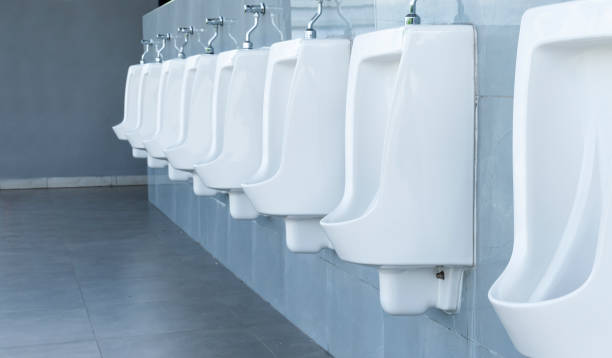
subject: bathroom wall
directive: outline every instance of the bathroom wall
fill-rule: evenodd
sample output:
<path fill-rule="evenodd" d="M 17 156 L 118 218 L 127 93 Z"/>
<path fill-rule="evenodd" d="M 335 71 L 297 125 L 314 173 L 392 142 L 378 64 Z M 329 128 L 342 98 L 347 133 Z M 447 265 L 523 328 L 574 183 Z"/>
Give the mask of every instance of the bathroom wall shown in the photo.
<path fill-rule="evenodd" d="M 202 198 L 193 196 L 190 183 L 171 183 L 165 169 L 149 170 L 149 199 L 154 204 L 290 320 L 336 357 L 425 357 L 429 358 L 470 357 L 519 357 L 487 299 L 487 291 L 506 265 L 512 250 L 513 238 L 512 171 L 511 157 L 513 84 L 515 58 L 521 14 L 530 7 L 558 2 L 551 0 L 421 0 L 418 5 L 423 24 L 472 23 L 478 31 L 478 113 L 477 266 L 465 276 L 461 313 L 449 316 L 438 310 L 430 310 L 424 315 L 413 317 L 395 317 L 382 312 L 378 298 L 378 277 L 374 268 L 342 262 L 333 251 L 326 250 L 318 254 L 292 254 L 285 248 L 283 221 L 275 218 L 261 218 L 251 221 L 235 221 L 228 215 L 227 197 Z M 321 20 L 320 32 L 328 36 L 343 36 L 401 25 L 409 0 L 344 0 L 343 16 L 350 22 L 350 28 L 332 6 Z M 168 31 L 179 23 L 189 24 L 203 16 L 221 14 L 240 19 L 240 1 L 208 0 L 175 0 L 170 4 L 144 16 L 145 34 Z M 314 2 L 309 0 L 291 0 L 289 9 L 283 7 L 276 13 L 280 29 L 294 36 L 301 36 L 301 29 L 311 15 Z M 268 23 L 263 29 L 264 37 L 255 45 L 266 45 L 281 38 L 275 38 L 275 29 Z M 226 40 L 222 49 L 233 48 Z"/>
<path fill-rule="evenodd" d="M 115 177 L 146 174 L 143 161 L 131 158 L 129 145 L 116 139 L 111 127 L 122 120 L 125 79 L 128 66 L 138 62 L 141 54 L 141 15 L 157 7 L 157 0 L 1 0 L 0 5 L 0 30 L 2 34 L 3 50 L 0 60 L 0 188 L 10 179 L 29 178 L 23 185 L 47 186 L 47 178 L 56 178 L 56 184 L 62 184 L 58 177 Z"/>

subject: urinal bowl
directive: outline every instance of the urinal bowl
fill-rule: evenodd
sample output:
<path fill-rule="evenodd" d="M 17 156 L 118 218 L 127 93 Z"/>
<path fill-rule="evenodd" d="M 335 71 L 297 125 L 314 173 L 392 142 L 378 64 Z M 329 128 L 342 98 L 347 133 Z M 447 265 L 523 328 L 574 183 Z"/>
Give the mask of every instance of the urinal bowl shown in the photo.
<path fill-rule="evenodd" d="M 509 264 L 489 292 L 489 299 L 516 348 L 524 355 L 540 358 L 605 357 L 610 355 L 610 340 L 612 336 L 612 289 L 608 280 L 612 272 L 612 260 L 609 242 L 612 219 L 612 122 L 612 103 L 609 98 L 608 91 L 612 70 L 612 4 L 607 1 L 591 1 L 585 0 L 534 8 L 526 12 L 522 20 L 516 67 L 513 140 L 514 249 Z M 568 26 L 561 16 L 572 13 L 572 26 Z"/>
<path fill-rule="evenodd" d="M 169 135 L 168 144 L 163 150 L 164 154 L 168 161 L 168 175 L 171 180 L 176 181 L 186 181 L 192 178 L 192 166 L 183 169 L 173 164 L 173 160 L 167 156 L 169 152 L 175 152 L 174 149 L 181 145 L 186 140 L 189 123 L 189 116 L 191 111 L 192 95 L 193 88 L 200 60 L 205 55 L 195 55 L 187 58 L 184 62 L 183 78 L 181 84 L 178 124 L 174 135 Z M 173 155 L 176 163 L 176 158 L 181 156 Z"/>
<path fill-rule="evenodd" d="M 339 257 L 344 260 L 379 267 L 381 305 L 386 312 L 393 314 L 420 314 L 432 306 L 453 314 L 460 309 L 463 272 L 474 265 L 473 218 L 475 117 L 474 112 L 475 88 L 475 39 L 473 26 L 464 25 L 421 25 L 380 31 L 357 36 L 354 41 L 350 64 L 347 96 L 346 151 L 346 177 L 344 194 L 338 206 L 321 221 Z"/>
<path fill-rule="evenodd" d="M 127 140 L 126 132 L 134 130 L 138 127 L 139 122 L 138 115 L 138 108 L 140 92 L 140 79 L 143 65 L 133 65 L 128 68 L 124 100 L 124 117 L 122 122 L 112 127 L 118 139 L 123 140 Z"/>
<path fill-rule="evenodd" d="M 199 139 L 194 147 L 198 148 L 198 154 L 193 167 L 194 172 L 193 179 L 193 190 L 196 195 L 205 196 L 213 196 L 222 191 L 218 191 L 207 186 L 202 178 L 203 168 L 206 168 L 209 162 L 219 156 L 223 139 L 224 120 L 229 92 L 229 87 L 232 77 L 234 65 L 234 58 L 242 51 L 236 50 L 232 50 L 223 52 L 216 56 L 216 63 L 209 65 L 214 67 L 214 73 L 212 78 L 203 78 L 201 82 L 195 82 L 201 84 L 199 91 L 195 90 L 201 98 L 206 99 L 211 92 L 212 98 L 210 112 L 204 107 L 198 107 L 194 104 L 193 109 L 199 108 L 202 115 L 203 115 L 202 130 L 198 131 L 198 139 L 201 138 L 201 146 Z M 212 81 L 212 87 L 207 87 L 208 81 Z M 206 117 L 207 113 L 211 117 Z M 204 61 L 200 64 L 206 64 Z"/>
<path fill-rule="evenodd" d="M 342 195 L 344 180 L 344 127 L 347 77 L 350 52 L 350 42 L 344 39 L 308 40 L 299 39 L 273 44 L 270 50 L 265 87 L 263 127 L 263 147 L 261 164 L 255 175 L 242 187 L 256 209 L 261 214 L 284 216 L 285 220 L 287 247 L 294 252 L 316 252 L 324 248 L 331 248 L 330 241 L 320 225 L 320 220 L 337 205 Z"/>
<path fill-rule="evenodd" d="M 143 143 L 151 160 L 152 161 L 162 161 L 167 164 L 167 159 L 163 150 L 168 147 L 176 144 L 179 139 L 181 122 L 181 100 L 186 60 L 182 59 L 173 59 L 162 63 L 160 85 L 158 97 L 157 121 L 158 125 L 155 132 L 152 137 L 143 139 Z"/>
<path fill-rule="evenodd" d="M 216 137 L 213 147 L 216 155 L 212 155 L 212 161 L 195 165 L 196 172 L 207 186 L 213 189 L 229 191 L 230 212 L 235 219 L 252 219 L 258 215 L 247 196 L 243 192 L 241 184 L 249 179 L 258 168 L 261 159 L 263 95 L 268 49 L 258 49 L 256 50 L 242 50 L 230 56 L 233 60 L 233 66 L 227 90 L 228 94 L 224 117 L 215 119 L 215 123 L 221 127 L 215 131 Z M 222 69 L 225 65 L 226 57 L 223 52 L 218 59 Z M 219 116 L 219 112 L 213 109 L 213 115 Z"/>
<path fill-rule="evenodd" d="M 143 65 L 139 84 L 140 94 L 137 109 L 138 126 L 134 129 L 125 133 L 133 149 L 132 151 L 135 158 L 146 158 L 148 156 L 143 143 L 143 138 L 147 138 L 153 135 L 156 130 L 157 124 L 157 108 L 161 68 L 162 64 L 152 64 Z"/>
<path fill-rule="evenodd" d="M 200 55 L 188 58 L 185 72 L 183 104 L 181 112 L 183 117 L 181 129 L 180 142 L 176 145 L 166 149 L 165 153 L 170 163 L 169 174 L 172 180 L 188 180 L 194 176 L 194 165 L 204 159 L 210 147 L 212 134 L 211 108 L 217 55 Z M 214 195 L 215 191 L 204 187 L 199 177 L 198 182 L 194 182 L 194 192 L 199 195 L 204 192 L 208 195 Z M 190 86 L 190 90 L 188 92 L 186 86 Z"/>

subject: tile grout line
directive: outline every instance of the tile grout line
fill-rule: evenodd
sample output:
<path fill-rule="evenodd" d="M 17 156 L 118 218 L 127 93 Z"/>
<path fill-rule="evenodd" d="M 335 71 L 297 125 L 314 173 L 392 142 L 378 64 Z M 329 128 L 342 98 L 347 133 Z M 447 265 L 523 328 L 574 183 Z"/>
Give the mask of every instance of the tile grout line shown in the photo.
<path fill-rule="evenodd" d="M 72 272 L 77 284 L 81 298 L 84 307 L 94 340 L 95 340 L 97 349 L 101 358 L 103 358 L 103 354 L 100 345 L 95 329 L 92 323 L 91 316 L 82 290 L 81 283 L 76 273 L 75 267 L 73 262 L 71 262 Z"/>
<path fill-rule="evenodd" d="M 271 353 L 274 358 L 278 358 L 277 356 L 271 348 L 264 342 L 261 339 L 251 332 L 247 330 L 247 334 L 253 337 L 261 344 Z"/>

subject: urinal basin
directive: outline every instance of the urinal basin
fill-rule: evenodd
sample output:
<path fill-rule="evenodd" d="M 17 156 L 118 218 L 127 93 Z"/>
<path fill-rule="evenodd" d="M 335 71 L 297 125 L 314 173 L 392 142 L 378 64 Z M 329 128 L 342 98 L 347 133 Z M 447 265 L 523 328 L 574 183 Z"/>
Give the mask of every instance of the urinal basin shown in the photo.
<path fill-rule="evenodd" d="M 143 143 L 143 139 L 152 136 L 157 127 L 157 108 L 160 80 L 161 68 L 162 64 L 152 63 L 143 65 L 140 81 L 140 99 L 137 112 L 138 122 L 136 129 L 125 132 L 127 137 L 136 157 L 141 158 L 146 158 L 146 154 L 145 147 Z"/>
<path fill-rule="evenodd" d="M 158 125 L 156 131 L 151 138 L 146 138 L 143 142 L 148 153 L 152 158 L 166 160 L 164 149 L 177 144 L 180 139 L 181 129 L 181 105 L 182 91 L 186 61 L 183 59 L 173 59 L 162 63 L 158 108 L 157 112 L 158 116 L 157 121 Z"/>
<path fill-rule="evenodd" d="M 270 50 L 265 87 L 263 119 L 263 139 L 262 158 L 258 171 L 242 187 L 257 211 L 263 214 L 286 216 L 287 243 L 290 250 L 298 252 L 312 252 L 330 246 L 329 241 L 319 224 L 320 219 L 337 205 L 342 195 L 344 183 L 344 135 L 346 88 L 350 50 L 350 41 L 344 39 L 308 40 L 300 39 L 273 44 Z"/>
<path fill-rule="evenodd" d="M 189 116 L 191 111 L 192 97 L 192 93 L 197 73 L 199 60 L 205 55 L 197 55 L 186 58 L 181 88 L 178 130 L 178 139 L 163 150 L 165 155 L 168 160 L 168 175 L 171 180 L 185 181 L 191 179 L 192 175 L 192 167 L 186 170 L 176 167 L 168 157 L 168 153 L 171 149 L 175 148 L 185 141 L 187 134 L 189 123 Z M 178 158 L 175 154 L 174 159 Z"/>
<path fill-rule="evenodd" d="M 258 216 L 242 190 L 241 184 L 253 175 L 259 166 L 261 158 L 263 95 L 268 49 L 231 51 L 219 54 L 213 99 L 213 142 L 206 161 L 196 164 L 195 170 L 206 186 L 214 189 L 228 191 L 230 195 L 230 212 L 234 218 L 250 218 Z M 216 102 L 224 100 L 219 96 L 227 93 L 226 102 L 222 107 Z"/>
<path fill-rule="evenodd" d="M 127 140 L 126 132 L 132 131 L 137 128 L 139 123 L 138 112 L 138 106 L 140 99 L 140 79 L 143 65 L 141 64 L 129 66 L 127 74 L 124 101 L 124 117 L 122 122 L 112 127 L 118 139 L 123 140 Z"/>
<path fill-rule="evenodd" d="M 192 174 L 194 165 L 202 160 L 204 160 L 212 142 L 212 100 L 216 61 L 217 55 L 201 55 L 188 58 L 184 77 L 193 77 L 184 81 L 184 94 L 187 93 L 186 86 L 191 86 L 189 98 L 183 97 L 184 106 L 182 110 L 183 122 L 181 129 L 181 139 L 179 143 L 166 149 L 165 153 L 172 168 Z"/>
<path fill-rule="evenodd" d="M 210 114 L 209 118 L 203 116 L 201 124 L 208 128 L 203 131 L 199 132 L 194 144 L 202 150 L 197 152 L 197 157 L 193 166 L 194 171 L 193 180 L 193 190 L 196 195 L 205 196 L 213 196 L 220 191 L 209 188 L 204 182 L 198 172 L 198 167 L 202 164 L 206 165 L 206 163 L 217 157 L 220 150 L 220 144 L 222 140 L 225 114 L 227 102 L 227 98 L 229 94 L 229 86 L 232 76 L 234 65 L 234 58 L 241 51 L 237 50 L 233 50 L 223 52 L 215 57 L 214 71 L 212 87 L 208 89 L 204 81 L 200 89 L 202 96 L 207 96 L 209 90 L 212 91 L 212 95 L 210 111 L 206 111 L 202 112 L 203 115 Z M 201 105 L 205 105 L 205 102 L 200 102 Z M 205 66 L 206 62 L 200 62 Z M 197 107 L 193 107 L 195 111 Z"/>
<path fill-rule="evenodd" d="M 607 1 L 575 1 L 528 10 L 523 17 L 517 56 L 515 88 L 513 143 L 514 249 L 508 266 L 489 291 L 489 299 L 516 347 L 522 354 L 532 357 L 604 357 L 610 355 L 610 340 L 612 336 L 612 289 L 609 283 L 612 267 L 609 245 L 612 196 L 611 190 L 612 180 L 612 127 L 610 120 L 612 109 L 608 88 L 612 77 L 612 4 Z M 572 13 L 571 26 L 561 17 Z"/>
<path fill-rule="evenodd" d="M 360 35 L 355 38 L 350 61 L 347 99 L 345 191 L 339 205 L 321 221 L 322 225 L 339 257 L 346 261 L 379 266 L 381 303 L 386 311 L 393 314 L 420 314 L 430 307 L 436 307 L 451 313 L 459 309 L 463 269 L 473 265 L 473 209 L 475 118 L 474 111 L 475 48 L 473 27 L 468 25 L 415 25 Z"/>

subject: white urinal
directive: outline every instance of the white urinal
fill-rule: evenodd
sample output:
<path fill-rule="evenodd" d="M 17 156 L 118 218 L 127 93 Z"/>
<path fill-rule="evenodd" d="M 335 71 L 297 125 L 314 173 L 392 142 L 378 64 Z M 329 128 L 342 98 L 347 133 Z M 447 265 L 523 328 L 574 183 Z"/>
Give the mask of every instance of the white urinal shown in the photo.
<path fill-rule="evenodd" d="M 139 64 L 130 66 L 127 73 L 124 100 L 124 117 L 122 122 L 112 127 L 118 139 L 123 140 L 128 140 L 126 133 L 135 130 L 138 126 L 139 122 L 138 115 L 138 109 L 140 90 L 140 81 L 142 70 L 145 64 Z"/>
<path fill-rule="evenodd" d="M 193 79 L 191 83 L 191 95 L 189 99 L 189 104 L 184 107 L 181 115 L 185 116 L 181 136 L 181 143 L 164 150 L 172 168 L 189 173 L 193 178 L 194 192 L 198 195 L 214 195 L 216 191 L 206 187 L 194 172 L 194 165 L 205 159 L 212 142 L 212 102 L 217 55 L 200 55 L 197 60 L 188 59 L 186 74 L 193 71 Z"/>
<path fill-rule="evenodd" d="M 522 21 L 517 57 L 514 108 L 513 154 L 514 182 L 514 249 L 508 266 L 489 291 L 489 298 L 517 349 L 527 356 L 541 358 L 608 357 L 612 355 L 612 286 L 609 281 L 612 270 L 612 205 L 612 102 L 610 96 L 610 84 L 612 80 L 612 5 L 611 1 L 591 1 L 585 0 L 536 8 L 526 11 Z M 573 21 L 566 22 L 569 13 Z"/>
<path fill-rule="evenodd" d="M 175 144 L 178 139 L 180 132 L 179 128 L 180 124 L 181 92 L 185 67 L 185 60 L 178 58 L 166 61 L 162 64 L 160 86 L 158 96 L 157 125 L 155 133 L 149 138 L 145 138 L 143 141 L 148 154 L 148 166 L 154 168 L 165 167 L 168 163 L 163 149 Z"/>
<path fill-rule="evenodd" d="M 293 252 L 316 252 L 331 245 L 319 222 L 323 216 L 331 211 L 341 199 L 344 183 L 344 135 L 346 88 L 350 51 L 350 41 L 342 39 L 312 40 L 300 39 L 276 43 L 271 47 L 266 74 L 263 119 L 263 147 L 261 164 L 256 174 L 242 187 L 257 211 L 263 214 L 285 216 L 287 246 Z"/>
<path fill-rule="evenodd" d="M 340 204 L 321 221 L 339 257 L 346 261 L 379 266 L 381 305 L 390 314 L 420 314 L 432 306 L 451 313 L 459 310 L 463 271 L 474 264 L 473 245 L 474 127 L 475 34 L 471 25 L 411 25 L 405 27 L 364 34 L 355 38 L 350 62 L 347 99 L 345 192 Z"/>
<path fill-rule="evenodd" d="M 125 133 L 133 149 L 133 156 L 136 158 L 147 158 L 147 153 L 142 139 L 152 136 L 156 129 L 157 125 L 157 107 L 161 70 L 162 64 L 155 63 L 143 64 L 139 87 L 140 93 L 137 109 L 137 117 L 138 123 L 136 129 L 129 131 Z"/>
<path fill-rule="evenodd" d="M 169 150 L 175 148 L 185 140 L 188 129 L 189 114 L 191 110 L 192 96 L 192 92 L 198 68 L 199 60 L 206 55 L 195 55 L 187 58 L 184 62 L 183 78 L 181 83 L 178 119 L 174 134 L 170 139 L 175 140 L 168 140 L 167 146 L 163 148 L 164 155 L 168 161 L 168 175 L 171 180 L 184 181 L 191 179 L 192 175 L 191 171 L 176 167 L 167 155 Z"/>
<path fill-rule="evenodd" d="M 262 48 L 254 50 L 237 50 L 220 53 L 218 59 L 213 100 L 213 142 L 205 160 L 195 166 L 195 170 L 207 187 L 229 192 L 230 213 L 234 218 L 241 219 L 255 218 L 258 214 L 242 190 L 241 184 L 247 181 L 256 171 L 261 160 L 263 95 L 267 60 L 269 49 Z M 218 102 L 226 100 L 225 104 L 220 107 Z"/>
<path fill-rule="evenodd" d="M 198 156 L 194 165 L 193 188 L 195 195 L 208 196 L 212 196 L 220 191 L 207 187 L 198 171 L 200 165 L 206 166 L 211 161 L 218 156 L 221 147 L 226 107 L 229 94 L 229 86 L 232 76 L 234 65 L 234 57 L 241 51 L 237 50 L 231 50 L 219 54 L 214 65 L 214 72 L 212 89 L 212 96 L 210 116 L 210 122 L 207 126 L 210 134 L 208 138 L 203 138 L 202 145 L 203 143 L 202 152 Z M 202 86 L 203 93 L 205 96 L 206 87 Z"/>

